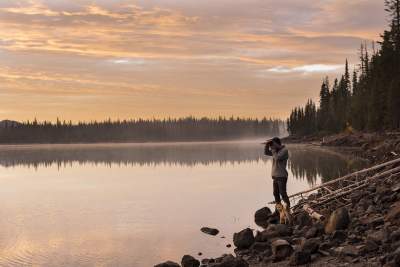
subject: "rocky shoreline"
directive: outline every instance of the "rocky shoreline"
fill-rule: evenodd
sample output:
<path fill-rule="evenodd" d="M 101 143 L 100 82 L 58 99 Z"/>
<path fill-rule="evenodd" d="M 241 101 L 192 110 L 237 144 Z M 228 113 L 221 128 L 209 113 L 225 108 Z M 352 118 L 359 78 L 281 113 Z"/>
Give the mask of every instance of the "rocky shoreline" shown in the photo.
<path fill-rule="evenodd" d="M 293 225 L 279 224 L 279 217 L 267 207 L 262 208 L 255 213 L 255 223 L 261 227 L 258 232 L 248 228 L 235 233 L 233 237 L 235 255 L 223 255 L 218 258 L 198 260 L 191 256 L 185 254 L 180 264 L 172 262 L 167 262 L 156 265 L 155 267 L 252 267 L 309 265 L 316 266 L 384 266 L 389 267 L 400 266 L 400 173 L 395 173 L 384 179 L 377 179 L 370 183 L 362 189 L 354 191 L 347 197 L 351 201 L 346 205 L 335 204 L 328 209 L 319 211 L 326 219 L 322 221 L 312 218 L 301 207 L 293 210 Z M 400 134 L 383 134 L 343 135 L 321 139 L 321 145 L 327 146 L 358 147 L 358 156 L 367 155 L 370 162 L 382 162 L 398 157 L 400 150 Z M 316 195 L 309 195 L 310 201 Z"/>
<path fill-rule="evenodd" d="M 372 163 L 383 162 L 400 156 L 400 132 L 391 132 L 363 133 L 359 132 L 357 133 L 343 133 L 325 136 L 312 136 L 296 137 L 290 136 L 283 139 L 285 143 L 302 144 L 309 144 L 341 150 L 348 153 L 368 160 Z"/>

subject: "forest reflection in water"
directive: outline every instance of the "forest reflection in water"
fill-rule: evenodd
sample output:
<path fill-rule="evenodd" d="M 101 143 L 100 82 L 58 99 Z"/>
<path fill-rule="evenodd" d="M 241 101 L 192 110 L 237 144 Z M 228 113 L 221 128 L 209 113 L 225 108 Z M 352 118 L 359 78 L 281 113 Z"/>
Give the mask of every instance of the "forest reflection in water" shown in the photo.
<path fill-rule="evenodd" d="M 270 158 L 263 155 L 263 146 L 255 142 L 221 142 L 205 143 L 200 142 L 196 143 L 160 143 L 138 144 L 90 144 L 60 145 L 20 145 L 16 146 L 8 145 L 0 147 L 0 166 L 7 167 L 23 166 L 36 169 L 40 167 L 48 167 L 56 165 L 60 168 L 81 164 L 103 165 L 110 166 L 115 165 L 135 166 L 179 165 L 186 166 L 207 165 L 216 163 L 221 165 L 268 161 Z M 290 156 L 288 167 L 296 179 L 305 180 L 311 185 L 315 184 L 320 176 L 323 182 L 359 169 L 365 165 L 364 161 L 339 152 L 308 145 L 288 145 Z"/>

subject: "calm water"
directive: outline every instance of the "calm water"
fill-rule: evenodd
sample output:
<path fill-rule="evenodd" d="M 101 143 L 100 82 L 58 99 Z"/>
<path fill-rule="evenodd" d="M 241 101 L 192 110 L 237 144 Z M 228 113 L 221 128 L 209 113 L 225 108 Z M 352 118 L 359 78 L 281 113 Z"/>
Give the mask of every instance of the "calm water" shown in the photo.
<path fill-rule="evenodd" d="M 271 162 L 262 155 L 264 148 L 257 143 L 233 143 L 160 144 L 130 145 L 65 145 L 43 146 L 1 146 L 0 152 L 0 266 L 130 266 L 147 267 L 168 259 L 180 262 L 181 255 L 202 252 L 204 257 L 214 257 L 232 251 L 224 246 L 231 242 L 232 233 L 245 227 L 258 228 L 253 222 L 254 211 L 272 200 L 270 171 Z M 323 179 L 329 179 L 359 168 L 363 164 L 338 153 L 302 146 L 289 146 L 291 158 L 289 165 L 290 174 L 288 188 L 289 194 L 307 188 Z M 222 230 L 218 237 L 207 236 L 198 230 L 203 226 L 212 226 Z"/>

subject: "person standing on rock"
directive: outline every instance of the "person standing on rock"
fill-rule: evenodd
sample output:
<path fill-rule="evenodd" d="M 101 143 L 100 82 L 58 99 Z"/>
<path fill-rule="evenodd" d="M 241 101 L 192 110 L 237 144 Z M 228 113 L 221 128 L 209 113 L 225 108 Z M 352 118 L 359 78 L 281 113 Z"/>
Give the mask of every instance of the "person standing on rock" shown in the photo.
<path fill-rule="evenodd" d="M 287 194 L 287 189 L 288 171 L 286 170 L 289 154 L 287 148 L 283 145 L 278 137 L 275 137 L 265 142 L 265 155 L 272 156 L 272 167 L 271 174 L 273 181 L 273 193 L 275 200 L 275 204 L 281 204 L 281 197 L 286 204 L 286 210 L 290 212 L 290 202 L 289 198 Z"/>

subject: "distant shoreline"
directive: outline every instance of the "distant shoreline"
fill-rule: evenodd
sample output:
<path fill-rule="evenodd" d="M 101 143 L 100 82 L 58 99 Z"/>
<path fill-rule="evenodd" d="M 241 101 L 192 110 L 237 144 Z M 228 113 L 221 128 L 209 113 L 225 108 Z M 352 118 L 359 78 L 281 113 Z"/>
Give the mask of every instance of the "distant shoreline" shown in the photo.
<path fill-rule="evenodd" d="M 228 140 L 230 139 L 224 140 L 204 140 L 182 141 L 141 141 L 133 142 L 135 141 L 123 142 L 114 142 L 116 141 L 108 142 L 78 142 L 64 143 L 60 142 L 50 143 L 7 143 L 0 143 L 0 147 L 14 146 L 18 147 L 27 146 L 69 146 L 67 145 L 76 146 L 107 146 L 130 145 L 162 145 L 166 144 L 177 145 L 183 145 L 187 144 L 188 145 L 208 143 L 222 144 L 233 143 L 260 143 L 260 145 L 264 141 L 270 137 L 267 137 L 263 139 L 236 139 Z"/>

